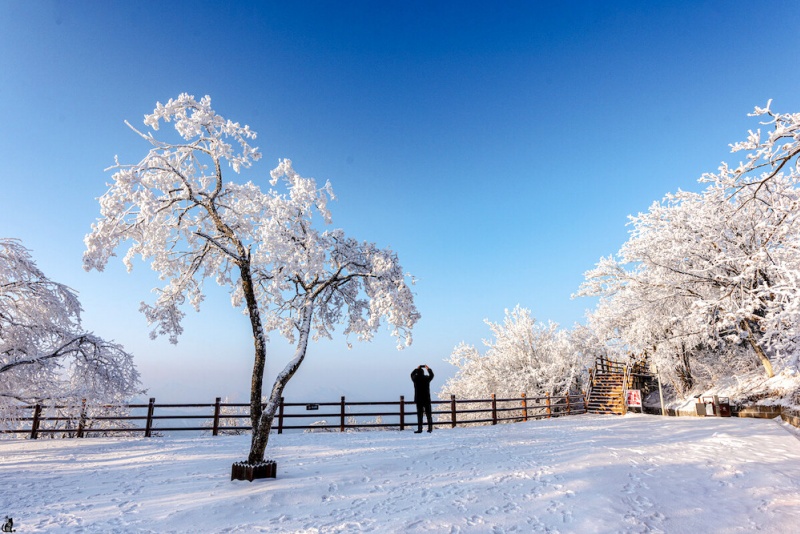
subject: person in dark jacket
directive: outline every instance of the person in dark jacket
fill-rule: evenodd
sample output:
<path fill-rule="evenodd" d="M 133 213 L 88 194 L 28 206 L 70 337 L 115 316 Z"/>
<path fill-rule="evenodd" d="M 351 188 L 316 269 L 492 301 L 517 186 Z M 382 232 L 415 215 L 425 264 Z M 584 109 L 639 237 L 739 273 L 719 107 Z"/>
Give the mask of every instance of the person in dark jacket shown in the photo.
<path fill-rule="evenodd" d="M 414 386 L 415 393 L 414 400 L 417 410 L 418 429 L 415 433 L 422 433 L 422 420 L 424 411 L 427 418 L 428 428 L 428 433 L 432 432 L 433 427 L 430 389 L 430 383 L 434 377 L 433 371 L 426 365 L 421 365 L 412 371 L 411 376 Z M 424 370 L 429 371 L 427 376 Z"/>

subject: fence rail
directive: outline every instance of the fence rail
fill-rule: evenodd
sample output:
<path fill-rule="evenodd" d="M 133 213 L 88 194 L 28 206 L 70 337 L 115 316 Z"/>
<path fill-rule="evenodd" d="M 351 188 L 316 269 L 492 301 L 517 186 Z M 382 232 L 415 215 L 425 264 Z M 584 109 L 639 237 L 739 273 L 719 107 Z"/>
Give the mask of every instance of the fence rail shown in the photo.
<path fill-rule="evenodd" d="M 84 400 L 80 405 L 20 406 L 15 408 L 21 412 L 10 420 L 14 422 L 15 428 L 1 429 L 0 433 L 22 435 L 36 440 L 39 436 L 60 434 L 64 437 L 84 437 L 116 433 L 143 434 L 147 438 L 162 432 L 207 431 L 216 436 L 222 433 L 250 431 L 249 403 L 222 403 L 218 396 L 213 404 L 156 404 L 154 397 L 146 404 L 108 405 L 89 406 Z M 273 424 L 273 430 L 280 434 L 285 430 L 316 430 L 339 431 L 366 429 L 397 429 L 401 431 L 416 424 L 416 405 L 402 396 L 396 401 L 374 402 L 347 402 L 344 396 L 337 402 L 301 403 L 281 400 Z M 586 413 L 586 394 L 528 397 L 523 393 L 518 398 L 497 398 L 494 394 L 486 399 L 457 399 L 454 395 L 448 400 L 432 401 L 433 425 L 450 427 L 520 421 Z M 127 415 L 106 415 L 117 411 Z M 183 424 L 177 426 L 172 422 L 180 420 Z M 312 423 L 301 424 L 309 419 L 315 419 Z"/>

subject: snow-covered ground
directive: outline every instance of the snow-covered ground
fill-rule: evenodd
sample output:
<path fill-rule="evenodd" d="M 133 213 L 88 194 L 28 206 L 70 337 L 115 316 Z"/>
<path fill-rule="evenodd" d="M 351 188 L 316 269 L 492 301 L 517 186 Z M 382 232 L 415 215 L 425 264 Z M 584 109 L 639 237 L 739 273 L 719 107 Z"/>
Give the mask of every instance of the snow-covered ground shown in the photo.
<path fill-rule="evenodd" d="M 680 400 L 672 399 L 667 399 L 667 407 L 686 413 L 694 414 L 697 397 L 706 397 L 715 395 L 728 398 L 732 405 L 751 407 L 758 405 L 789 408 L 800 412 L 800 369 L 796 367 L 788 367 L 783 369 L 773 377 L 769 378 L 759 369 L 748 373 L 739 373 L 728 377 L 720 376 L 715 378 L 715 385 L 705 388 L 697 388 L 693 391 L 684 393 L 684 399 Z M 646 405 L 655 408 L 660 408 L 659 394 L 657 390 L 650 393 L 649 397 L 645 401 Z M 670 394 L 674 397 L 674 391 Z"/>
<path fill-rule="evenodd" d="M 19 533 L 46 532 L 305 532 L 479 532 L 619 532 L 714 533 L 741 532 L 796 533 L 800 524 L 800 439 L 796 430 L 775 420 L 727 418 L 672 418 L 630 414 L 624 417 L 587 415 L 491 427 L 444 429 L 418 435 L 408 432 L 321 433 L 272 435 L 268 454 L 278 462 L 277 480 L 229 481 L 231 464 L 246 457 L 249 436 L 133 439 L 0 440 L 0 517 L 11 516 Z"/>

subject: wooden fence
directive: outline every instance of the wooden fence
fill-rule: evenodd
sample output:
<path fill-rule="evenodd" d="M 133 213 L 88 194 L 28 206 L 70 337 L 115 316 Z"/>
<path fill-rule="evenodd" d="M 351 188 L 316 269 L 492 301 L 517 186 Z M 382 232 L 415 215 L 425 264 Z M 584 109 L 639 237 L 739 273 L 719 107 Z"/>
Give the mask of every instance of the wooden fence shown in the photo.
<path fill-rule="evenodd" d="M 248 403 L 223 403 L 218 396 L 213 404 L 156 404 L 154 397 L 145 404 L 88 406 L 85 401 L 79 406 L 47 406 L 39 405 L 18 407 L 19 413 L 9 420 L 14 421 L 14 428 L 0 430 L 0 433 L 20 435 L 35 439 L 42 435 L 69 437 L 84 437 L 120 433 L 150 437 L 165 432 L 206 431 L 215 436 L 224 433 L 251 431 Z M 401 431 L 416 424 L 416 405 L 401 396 L 398 401 L 374 402 L 347 402 L 344 396 L 337 402 L 303 403 L 285 402 L 282 397 L 273 425 L 273 430 L 280 434 L 285 430 L 344 431 L 363 429 L 396 429 Z M 432 401 L 434 425 L 449 427 L 515 422 L 586 413 L 586 400 L 583 394 L 556 396 L 528 397 L 524 394 L 516 398 L 498 398 L 494 395 L 487 399 L 456 399 Z M 310 418 L 316 421 L 305 424 Z M 176 426 L 175 421 L 184 423 Z"/>

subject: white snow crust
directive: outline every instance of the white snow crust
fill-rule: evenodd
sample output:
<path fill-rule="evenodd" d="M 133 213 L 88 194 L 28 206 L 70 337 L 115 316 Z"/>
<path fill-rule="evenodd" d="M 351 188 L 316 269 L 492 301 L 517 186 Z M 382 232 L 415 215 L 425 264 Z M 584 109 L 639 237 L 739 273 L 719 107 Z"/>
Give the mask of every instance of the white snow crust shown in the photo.
<path fill-rule="evenodd" d="M 495 426 L 435 430 L 432 434 L 390 431 L 273 435 L 267 452 L 278 464 L 278 478 L 251 482 L 230 480 L 231 464 L 246 457 L 250 436 L 119 439 L 108 438 L 17 440 L 0 440 L 0 517 L 12 516 L 18 532 L 159 532 L 268 532 L 272 533 L 409 532 L 689 533 L 796 532 L 800 521 L 800 441 L 797 430 L 776 420 L 727 418 L 664 417 L 630 414 L 624 417 L 587 415 Z"/>

